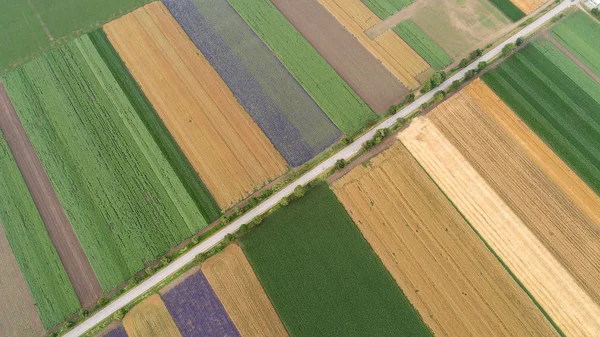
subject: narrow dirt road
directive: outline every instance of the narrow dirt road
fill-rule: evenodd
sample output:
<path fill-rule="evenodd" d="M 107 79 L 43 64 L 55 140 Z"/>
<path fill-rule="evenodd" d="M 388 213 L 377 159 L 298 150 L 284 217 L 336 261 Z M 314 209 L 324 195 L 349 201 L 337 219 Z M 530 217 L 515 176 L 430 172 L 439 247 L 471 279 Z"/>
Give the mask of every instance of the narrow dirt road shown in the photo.
<path fill-rule="evenodd" d="M 575 63 L 586 73 L 591 77 L 598 83 L 600 84 L 600 77 L 593 71 L 589 68 L 578 58 L 573 54 L 565 47 L 556 40 L 552 35 L 545 31 L 542 35 L 561 51 Z"/>
<path fill-rule="evenodd" d="M 97 279 L 78 239 L 56 194 L 46 173 L 35 151 L 5 90 L 4 86 L 0 81 L 0 129 L 4 134 L 5 138 L 19 168 L 47 230 L 82 306 L 86 308 L 92 307 L 102 295 L 102 289 Z"/>

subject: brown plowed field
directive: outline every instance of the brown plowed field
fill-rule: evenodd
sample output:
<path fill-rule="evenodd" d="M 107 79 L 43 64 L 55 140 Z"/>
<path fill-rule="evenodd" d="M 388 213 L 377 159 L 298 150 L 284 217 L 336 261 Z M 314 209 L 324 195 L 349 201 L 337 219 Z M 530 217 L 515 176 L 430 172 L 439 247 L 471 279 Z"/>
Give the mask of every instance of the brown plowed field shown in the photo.
<path fill-rule="evenodd" d="M 414 89 L 420 86 L 415 77 L 419 74 L 431 68 L 420 56 L 393 31 L 388 31 L 382 34 L 373 40 L 367 36 L 365 31 L 381 21 L 370 9 L 359 0 L 318 0 L 351 34 L 355 36 L 362 45 L 368 50 L 397 78 L 409 89 Z"/>
<path fill-rule="evenodd" d="M 204 262 L 202 266 L 202 271 L 233 322 L 241 335 L 250 337 L 255 336 L 272 337 L 289 335 L 284 327 L 240 247 L 233 243 L 223 251 Z"/>
<path fill-rule="evenodd" d="M 182 337 L 167 308 L 158 294 L 153 294 L 135 306 L 127 314 L 123 320 L 123 325 L 129 337 L 147 337 L 151 336 L 172 337 Z"/>
<path fill-rule="evenodd" d="M 549 0 L 511 0 L 511 2 L 526 14 L 528 14 L 532 12 L 541 6 Z"/>
<path fill-rule="evenodd" d="M 469 88 L 454 95 L 444 109 L 430 114 L 430 119 L 445 136 L 453 144 L 506 203 L 575 278 L 596 302 L 600 303 L 600 228 L 582 213 L 580 208 L 555 184 L 543 172 L 511 138 L 487 115 L 486 110 L 496 108 L 492 105 L 480 106 L 469 94 L 476 88 Z"/>
<path fill-rule="evenodd" d="M 586 215 L 600 227 L 600 197 L 591 189 L 530 129 L 486 84 L 478 79 L 466 88 L 469 94 L 480 106 L 484 107 L 487 114 L 511 137 L 544 172 L 555 183 L 566 193 L 568 197 L 576 203 Z"/>
<path fill-rule="evenodd" d="M 17 261 L 14 256 L 1 223 L 0 225 L 0 332 L 0 336 L 8 336 L 12 337 L 27 336 L 40 336 L 44 334 L 44 328 L 37 311 L 35 304 L 24 277 L 21 272 Z"/>
<path fill-rule="evenodd" d="M 161 2 L 154 2 L 106 25 L 104 29 L 110 41 L 118 52 L 175 139 L 221 208 L 226 209 L 269 180 L 282 174 L 286 169 L 286 163 L 267 138 L 237 101 L 233 94 L 178 24 Z"/>
<path fill-rule="evenodd" d="M 333 185 L 334 190 L 367 240 L 436 336 L 557 336 L 558 334 L 525 292 L 510 275 L 401 143 L 397 142 L 392 147 L 371 160 L 370 165 L 357 167 Z"/>
<path fill-rule="evenodd" d="M 435 125 L 426 117 L 421 117 L 414 120 L 409 127 L 400 133 L 400 138 L 408 149 L 474 228 L 490 246 L 540 304 L 562 331 L 568 335 L 597 335 L 600 330 L 600 307 L 553 254 L 552 249 L 545 246 L 502 198 L 486 181 Z M 443 113 L 458 101 L 452 98 L 434 110 L 432 114 Z"/>
<path fill-rule="evenodd" d="M 86 308 L 92 307 L 102 295 L 102 289 L 96 276 L 71 225 L 61 204 L 38 157 L 1 82 L 0 84 L 0 129 L 4 134 L 5 138 L 27 186 L 55 248 L 62 262 L 75 291 L 82 306 Z"/>
<path fill-rule="evenodd" d="M 375 112 L 380 113 L 385 112 L 391 105 L 400 103 L 409 91 L 367 50 L 316 0 L 271 0 L 282 13 L 350 86 Z"/>

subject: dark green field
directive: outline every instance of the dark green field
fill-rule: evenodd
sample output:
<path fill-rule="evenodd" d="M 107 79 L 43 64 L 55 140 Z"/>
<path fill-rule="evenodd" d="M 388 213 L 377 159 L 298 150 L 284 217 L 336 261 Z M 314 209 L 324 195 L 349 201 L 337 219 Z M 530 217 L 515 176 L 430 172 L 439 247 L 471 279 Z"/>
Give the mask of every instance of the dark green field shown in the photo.
<path fill-rule="evenodd" d="M 496 69 L 484 75 L 483 79 L 527 124 L 534 131 L 593 189 L 600 195 L 600 85 L 591 78 L 557 48 L 545 40 L 538 40 L 504 62 Z"/>
<path fill-rule="evenodd" d="M 0 45 L 2 49 L 0 53 L 0 74 L 34 58 L 50 48 L 56 47 L 70 39 L 94 29 L 113 19 L 121 16 L 151 1 L 147 0 L 53 0 L 2 0 L 0 4 Z"/>
<path fill-rule="evenodd" d="M 524 13 L 509 0 L 489 0 L 493 4 L 501 11 L 510 19 L 514 22 L 516 22 L 525 17 L 525 13 Z"/>
<path fill-rule="evenodd" d="M 321 184 L 308 192 L 304 197 L 277 211 L 266 219 L 264 223 L 241 238 L 241 244 L 260 281 L 291 336 L 431 336 L 430 332 L 405 296 L 384 267 L 335 196 L 326 184 Z"/>

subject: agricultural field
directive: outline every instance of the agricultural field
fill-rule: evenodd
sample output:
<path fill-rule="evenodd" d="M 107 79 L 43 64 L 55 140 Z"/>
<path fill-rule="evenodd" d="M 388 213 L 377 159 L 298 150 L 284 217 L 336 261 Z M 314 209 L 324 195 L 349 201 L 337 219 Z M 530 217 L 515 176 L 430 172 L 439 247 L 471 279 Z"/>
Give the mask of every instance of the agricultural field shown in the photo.
<path fill-rule="evenodd" d="M 240 247 L 232 244 L 216 255 L 205 261 L 202 265 L 202 271 L 241 335 L 250 337 L 255 336 L 288 336 L 287 332 L 284 327 Z"/>
<path fill-rule="evenodd" d="M 595 81 L 557 48 L 547 41 L 542 39 L 531 44 L 483 76 L 484 80 L 507 105 L 546 143 L 598 194 L 600 194 L 600 85 Z"/>
<path fill-rule="evenodd" d="M 98 337 L 128 337 L 127 333 L 122 325 L 120 325 L 118 326 L 104 334 L 99 335 Z"/>
<path fill-rule="evenodd" d="M 397 25 L 393 30 L 433 68 L 437 70 L 441 70 L 445 68 L 453 62 L 452 58 L 441 48 L 434 42 L 417 26 L 410 20 L 406 20 Z"/>
<path fill-rule="evenodd" d="M 83 36 L 4 76 L 3 80 L 11 100 L 87 256 L 104 291 L 110 291 L 170 249 L 206 226 L 207 222 L 158 146 L 125 93 L 113 76 L 110 69 L 88 36 Z"/>
<path fill-rule="evenodd" d="M 3 308 L 2 312 L 9 311 L 8 317 L 12 317 L 16 307 L 24 317 L 31 317 L 37 308 L 41 321 L 46 329 L 52 328 L 76 312 L 81 307 L 70 281 L 39 214 L 12 155 L 2 133 L 0 134 L 0 189 L 0 220 L 3 230 L 2 236 L 4 240 L 2 249 L 6 255 L 7 275 L 13 278 L 7 283 L 15 285 L 6 285 L 7 289 L 12 288 L 16 291 L 15 295 L 21 295 L 23 303 L 19 303 L 14 309 L 12 306 Z M 8 324 L 7 329 L 14 329 L 22 327 L 21 323 L 18 319 Z M 25 326 L 25 331 L 31 329 L 35 331 L 40 328 L 36 324 L 37 318 L 33 318 L 29 329 Z M 19 285 L 18 280 L 24 278 L 30 291 L 23 290 L 23 284 Z M 16 259 L 20 268 L 22 275 L 14 267 L 11 263 L 11 259 Z M 31 297 L 35 304 L 35 308 L 26 306 L 32 304 Z M 10 298 L 12 294 L 6 304 L 13 302 Z M 3 282 L 2 288 L 6 287 Z"/>
<path fill-rule="evenodd" d="M 392 30 L 379 35 L 376 39 L 372 39 L 364 32 L 368 29 L 382 21 L 366 6 L 359 0 L 318 0 L 350 33 L 354 35 L 363 46 L 368 50 L 399 80 L 409 89 L 417 89 L 420 85 L 415 77 L 427 71 L 430 67 L 413 49 L 396 34 Z"/>
<path fill-rule="evenodd" d="M 352 135 L 357 133 L 377 117 L 372 110 L 354 92 L 325 60 L 279 11 L 269 0 L 229 0 L 230 4 L 277 57 L 339 129 L 346 135 Z"/>
<path fill-rule="evenodd" d="M 123 326 L 128 337 L 133 337 L 164 336 L 165 337 L 180 337 L 182 336 L 165 305 L 158 294 L 155 294 L 150 296 L 136 306 L 127 314 L 123 320 Z"/>
<path fill-rule="evenodd" d="M 234 95 L 205 58 L 200 53 L 162 3 L 154 2 L 104 26 L 104 31 L 164 123 L 221 208 L 226 209 L 272 179 L 281 175 L 286 169 L 286 163 L 256 124 L 237 101 Z"/>
<path fill-rule="evenodd" d="M 324 8 L 315 0 L 272 0 L 272 2 L 285 17 L 304 37 L 363 100 L 377 113 L 382 113 L 388 110 L 390 106 L 401 102 L 409 92 L 379 61 Z"/>
<path fill-rule="evenodd" d="M 490 247 L 514 274 L 562 332 L 568 335 L 588 334 L 593 335 L 600 327 L 597 287 L 597 256 L 598 228 L 543 172 L 518 144 L 498 126 L 485 111 L 493 109 L 505 109 L 499 99 L 481 102 L 479 96 L 485 88 L 475 84 L 453 96 L 426 116 L 414 120 L 409 128 L 400 133 L 400 138 L 412 154 Z"/>
<path fill-rule="evenodd" d="M 600 24 L 581 11 L 577 11 L 568 17 L 562 22 L 555 26 L 552 30 L 552 35 L 563 45 L 589 68 L 598 76 L 600 76 L 600 44 L 597 43 L 600 36 Z"/>
<path fill-rule="evenodd" d="M 226 0 L 205 1 L 197 0 L 164 0 L 163 2 L 197 47 L 223 79 L 238 100 L 261 128 L 290 166 L 296 167 L 306 162 L 329 147 L 342 136 L 340 131 L 271 51 L 231 6 Z"/>
<path fill-rule="evenodd" d="M 0 73 L 3 73 L 33 59 L 51 48 L 55 48 L 71 39 L 94 29 L 109 21 L 150 1 L 146 0 L 119 0 L 97 1 L 63 0 L 56 1 L 40 0 L 4 0 L 0 13 L 0 45 L 5 47 L 0 54 Z"/>
<path fill-rule="evenodd" d="M 490 0 L 491 3 L 495 5 L 498 9 L 514 22 L 516 22 L 525 17 L 526 14 L 528 14 L 540 5 L 546 0 Z"/>
<path fill-rule="evenodd" d="M 304 197 L 273 213 L 258 227 L 241 237 L 241 245 L 257 276 L 291 336 L 427 336 L 432 335 L 415 310 L 374 253 L 342 206 L 325 183 L 310 189 Z"/>
<path fill-rule="evenodd" d="M 358 166 L 333 184 L 334 191 L 363 234 L 435 335 L 466 336 L 484 336 L 495 335 L 518 336 L 558 336 L 558 334 L 529 297 L 488 249 L 478 236 L 401 143 L 396 141 L 389 149 L 374 158 L 365 166 Z"/>
<path fill-rule="evenodd" d="M 399 11 L 408 5 L 412 4 L 413 0 L 361 0 L 364 4 L 380 18 L 383 20 Z"/>
<path fill-rule="evenodd" d="M 163 301 L 175 324 L 183 336 L 240 336 L 238 331 L 202 272 L 197 271 L 167 290 L 162 296 Z M 133 337 L 129 331 L 126 324 L 125 326 L 130 337 Z"/>

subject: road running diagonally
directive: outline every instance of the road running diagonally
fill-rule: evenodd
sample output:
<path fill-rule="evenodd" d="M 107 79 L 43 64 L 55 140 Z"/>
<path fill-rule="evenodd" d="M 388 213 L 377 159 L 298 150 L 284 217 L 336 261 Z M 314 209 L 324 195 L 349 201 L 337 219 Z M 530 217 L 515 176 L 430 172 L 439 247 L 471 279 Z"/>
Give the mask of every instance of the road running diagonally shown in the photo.
<path fill-rule="evenodd" d="M 409 105 L 400 110 L 396 114 L 384 121 L 349 145 L 338 152 L 266 200 L 183 255 L 164 268 L 99 311 L 64 335 L 68 337 L 78 337 L 113 314 L 176 272 L 187 264 L 193 261 L 194 257 L 209 250 L 224 239 L 226 235 L 236 232 L 242 225 L 250 222 L 257 216 L 261 215 L 280 202 L 282 198 L 291 195 L 297 186 L 306 184 L 334 166 L 339 159 L 349 159 L 359 153 L 364 143 L 372 138 L 378 130 L 390 127 L 400 118 L 408 116 L 422 105 L 432 99 L 436 92 L 432 91 L 423 95 Z M 507 44 L 515 42 L 517 38 L 527 36 L 550 21 L 554 17 L 570 6 L 576 5 L 576 0 L 566 0 L 514 35 L 442 83 L 438 89 L 443 90 L 449 87 L 453 81 L 463 79 L 468 70 L 475 70 L 480 62 L 489 61 L 501 54 L 503 47 Z"/>

